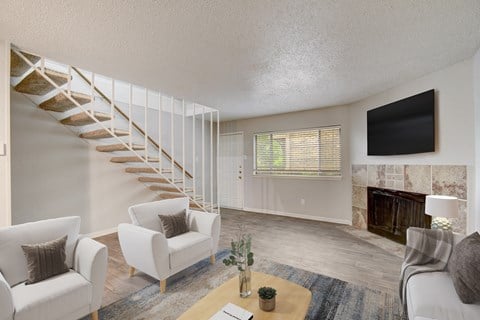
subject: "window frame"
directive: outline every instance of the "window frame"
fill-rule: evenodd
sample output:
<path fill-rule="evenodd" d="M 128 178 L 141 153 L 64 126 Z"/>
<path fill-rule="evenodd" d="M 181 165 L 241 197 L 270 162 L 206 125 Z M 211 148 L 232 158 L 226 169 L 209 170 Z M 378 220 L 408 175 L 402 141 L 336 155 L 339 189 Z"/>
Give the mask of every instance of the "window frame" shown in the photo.
<path fill-rule="evenodd" d="M 343 175 L 343 165 L 342 130 L 342 126 L 338 124 L 339 125 L 332 125 L 316 127 L 301 128 L 295 129 L 279 130 L 275 130 L 260 132 L 253 132 L 253 176 L 259 178 L 283 178 L 306 179 L 331 180 L 341 180 Z M 257 135 L 266 134 L 278 134 L 295 132 L 312 130 L 318 130 L 327 129 L 330 128 L 339 128 L 340 154 L 340 158 L 339 175 L 323 175 L 319 174 L 313 175 L 289 174 L 275 173 L 257 173 L 257 148 L 256 139 Z"/>

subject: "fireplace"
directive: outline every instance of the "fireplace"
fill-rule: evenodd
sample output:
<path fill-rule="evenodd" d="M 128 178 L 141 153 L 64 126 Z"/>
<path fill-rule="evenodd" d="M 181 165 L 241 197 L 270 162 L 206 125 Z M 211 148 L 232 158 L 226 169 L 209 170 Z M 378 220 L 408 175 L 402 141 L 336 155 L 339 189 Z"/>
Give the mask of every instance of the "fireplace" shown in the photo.
<path fill-rule="evenodd" d="M 368 216 L 368 229 L 369 231 L 388 238 L 397 242 L 404 244 L 406 243 L 406 230 L 410 227 L 430 228 L 431 217 L 425 214 L 425 194 L 416 193 L 377 188 L 372 187 L 368 187 L 368 204 L 367 208 Z"/>

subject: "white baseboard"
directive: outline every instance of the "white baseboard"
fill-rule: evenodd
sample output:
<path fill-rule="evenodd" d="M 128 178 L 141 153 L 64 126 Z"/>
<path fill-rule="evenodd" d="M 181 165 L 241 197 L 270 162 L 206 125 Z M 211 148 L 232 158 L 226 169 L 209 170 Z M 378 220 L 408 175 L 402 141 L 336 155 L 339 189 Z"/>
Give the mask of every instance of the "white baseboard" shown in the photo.
<path fill-rule="evenodd" d="M 94 238 L 110 234 L 117 232 L 117 227 L 112 227 L 114 228 L 111 228 L 103 230 L 93 232 L 85 235 L 86 236 L 90 238 Z"/>
<path fill-rule="evenodd" d="M 301 214 L 284 212 L 267 209 L 249 208 L 245 207 L 247 208 L 242 209 L 245 211 L 249 211 L 253 212 L 260 213 L 275 215 L 289 217 L 302 219 L 309 220 L 319 221 L 332 223 L 348 225 L 351 225 L 351 221 L 343 219 L 339 219 L 326 217 L 316 216 Z"/>

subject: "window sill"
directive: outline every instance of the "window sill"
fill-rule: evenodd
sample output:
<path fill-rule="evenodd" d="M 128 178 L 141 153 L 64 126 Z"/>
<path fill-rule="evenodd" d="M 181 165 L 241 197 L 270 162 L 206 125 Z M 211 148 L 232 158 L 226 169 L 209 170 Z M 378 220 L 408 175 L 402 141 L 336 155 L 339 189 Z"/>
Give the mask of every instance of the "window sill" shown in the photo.
<path fill-rule="evenodd" d="M 290 179 L 311 180 L 325 180 L 338 181 L 342 180 L 342 176 L 312 176 L 292 175 L 265 175 L 253 174 L 254 179 L 255 178 L 271 178 Z"/>

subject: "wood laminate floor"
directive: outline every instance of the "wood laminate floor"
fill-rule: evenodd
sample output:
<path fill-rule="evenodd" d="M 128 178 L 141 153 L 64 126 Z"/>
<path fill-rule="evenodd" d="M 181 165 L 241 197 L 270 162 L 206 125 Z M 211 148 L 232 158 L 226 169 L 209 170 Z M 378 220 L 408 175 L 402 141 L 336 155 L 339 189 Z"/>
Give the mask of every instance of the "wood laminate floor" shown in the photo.
<path fill-rule="evenodd" d="M 354 234 L 344 231 L 345 226 L 328 223 L 240 211 L 238 210 L 222 209 L 222 229 L 220 241 L 220 248 L 228 248 L 231 239 L 238 231 L 241 225 L 253 236 L 252 250 L 256 256 L 263 257 L 274 261 L 375 289 L 396 293 L 401 263 L 401 258 L 369 242 Z M 128 278 L 128 266 L 123 258 L 116 233 L 95 238 L 108 246 L 109 252 L 108 272 L 103 305 L 107 305 L 157 281 L 151 277 L 139 272 L 132 278 Z M 390 246 L 390 240 L 385 239 L 386 248 Z"/>

